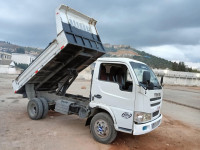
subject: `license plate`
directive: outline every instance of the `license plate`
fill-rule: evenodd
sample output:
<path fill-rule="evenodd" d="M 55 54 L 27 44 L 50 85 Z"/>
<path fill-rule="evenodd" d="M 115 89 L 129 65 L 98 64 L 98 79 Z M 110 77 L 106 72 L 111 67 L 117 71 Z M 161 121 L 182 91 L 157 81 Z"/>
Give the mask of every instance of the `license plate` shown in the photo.
<path fill-rule="evenodd" d="M 158 121 L 152 124 L 152 129 L 156 128 L 160 123 L 160 120 L 158 120 Z"/>

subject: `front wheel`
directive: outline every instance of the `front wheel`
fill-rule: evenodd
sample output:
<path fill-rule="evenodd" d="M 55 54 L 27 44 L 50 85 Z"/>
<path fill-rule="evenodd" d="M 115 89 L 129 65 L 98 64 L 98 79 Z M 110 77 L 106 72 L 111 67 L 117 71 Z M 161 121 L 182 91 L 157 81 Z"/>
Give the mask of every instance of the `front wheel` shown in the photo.
<path fill-rule="evenodd" d="M 92 134 L 94 139 L 99 142 L 104 144 L 108 144 L 114 141 L 117 135 L 117 131 L 115 130 L 112 118 L 107 113 L 103 112 L 101 113 L 99 113 L 94 116 L 91 121 L 90 128 Z"/>

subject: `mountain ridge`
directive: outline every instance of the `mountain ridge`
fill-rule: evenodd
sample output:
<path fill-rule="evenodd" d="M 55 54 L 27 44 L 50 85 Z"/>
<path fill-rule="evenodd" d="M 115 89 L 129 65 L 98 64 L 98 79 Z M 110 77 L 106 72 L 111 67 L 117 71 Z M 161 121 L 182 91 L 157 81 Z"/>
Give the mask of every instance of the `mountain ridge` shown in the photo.
<path fill-rule="evenodd" d="M 4 41 L 0 41 L 0 50 L 1 52 L 12 53 L 16 53 L 18 48 L 23 48 L 25 51 L 25 53 L 31 54 L 36 56 L 40 54 L 43 49 L 36 48 L 32 47 L 18 46 L 20 45 L 13 44 L 9 42 Z"/>
<path fill-rule="evenodd" d="M 103 56 L 110 57 L 125 57 L 137 60 L 145 63 L 151 67 L 153 68 L 164 69 L 172 69 L 173 62 L 167 60 L 163 58 L 158 57 L 151 54 L 147 53 L 143 51 L 138 50 L 127 45 L 113 45 L 106 43 L 108 44 L 104 44 L 105 49 L 107 53 Z"/>
<path fill-rule="evenodd" d="M 174 70 L 173 69 L 174 62 L 169 61 L 163 58 L 161 58 L 145 52 L 143 51 L 138 50 L 128 45 L 112 45 L 108 43 L 105 43 L 104 46 L 106 53 L 103 57 L 125 57 L 137 60 L 145 63 L 151 67 L 152 68 L 165 69 L 169 68 L 168 69 Z M 24 49 L 25 53 L 30 54 L 37 56 L 44 50 L 42 49 L 32 47 L 18 46 L 20 45 L 13 44 L 9 42 L 4 41 L 0 41 L 0 51 L 10 53 L 16 53 L 18 48 L 20 48 Z"/>

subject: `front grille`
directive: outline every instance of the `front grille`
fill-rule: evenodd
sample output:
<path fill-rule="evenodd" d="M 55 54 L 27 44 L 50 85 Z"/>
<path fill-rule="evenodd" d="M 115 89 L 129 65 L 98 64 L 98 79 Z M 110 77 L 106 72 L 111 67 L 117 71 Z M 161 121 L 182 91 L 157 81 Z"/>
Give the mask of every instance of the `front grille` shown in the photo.
<path fill-rule="evenodd" d="M 151 107 L 155 106 L 160 104 L 160 102 L 155 103 L 151 104 Z"/>
<path fill-rule="evenodd" d="M 154 98 L 151 98 L 150 101 L 160 100 L 161 98 L 162 97 L 158 97 Z"/>
<path fill-rule="evenodd" d="M 157 116 L 159 113 L 159 111 L 155 111 L 153 114 L 153 117 Z"/>

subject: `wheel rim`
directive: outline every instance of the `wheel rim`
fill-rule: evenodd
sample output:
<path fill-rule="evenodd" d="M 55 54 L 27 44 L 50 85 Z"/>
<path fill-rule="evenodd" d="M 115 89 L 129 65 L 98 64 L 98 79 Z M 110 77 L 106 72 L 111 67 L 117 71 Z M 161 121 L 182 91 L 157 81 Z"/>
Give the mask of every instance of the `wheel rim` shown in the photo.
<path fill-rule="evenodd" d="M 94 125 L 94 128 L 96 135 L 100 137 L 101 138 L 106 138 L 109 134 L 109 128 L 108 123 L 104 120 L 100 119 L 96 121 Z"/>
<path fill-rule="evenodd" d="M 31 116 L 35 116 L 37 112 L 37 110 L 36 112 L 37 108 L 35 104 L 33 103 L 32 103 L 29 108 L 29 112 Z"/>

